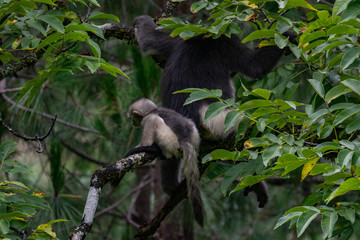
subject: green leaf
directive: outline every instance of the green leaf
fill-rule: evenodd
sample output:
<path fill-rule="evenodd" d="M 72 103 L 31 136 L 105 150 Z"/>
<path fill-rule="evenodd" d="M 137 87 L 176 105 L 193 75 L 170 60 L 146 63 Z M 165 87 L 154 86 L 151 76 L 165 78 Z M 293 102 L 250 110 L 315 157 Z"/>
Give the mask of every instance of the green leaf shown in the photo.
<path fill-rule="evenodd" d="M 240 105 L 239 109 L 237 110 L 242 111 L 243 111 L 251 109 L 256 108 L 267 106 L 274 106 L 274 103 L 268 100 L 254 99 L 256 100 L 251 100 L 244 103 Z"/>
<path fill-rule="evenodd" d="M 357 105 L 353 103 L 340 102 L 342 103 L 335 104 L 330 107 L 329 111 L 332 112 L 342 109 L 347 108 L 349 108 Z"/>
<path fill-rule="evenodd" d="M 316 164 L 313 168 L 309 174 L 310 175 L 312 176 L 320 174 L 325 172 L 332 171 L 333 169 L 332 165 L 327 163 L 322 163 L 324 164 Z"/>
<path fill-rule="evenodd" d="M 100 58 L 101 56 L 101 50 L 98 44 L 92 40 L 90 39 L 86 39 L 86 42 L 90 48 L 93 54 L 96 58 Z"/>
<path fill-rule="evenodd" d="M 81 24 L 87 28 L 86 32 L 87 31 L 90 31 L 94 33 L 98 36 L 103 39 L 105 39 L 104 34 L 103 36 L 103 31 L 97 26 L 87 23 L 83 23 Z M 92 30 L 92 31 L 90 30 L 91 28 Z"/>
<path fill-rule="evenodd" d="M 348 79 L 341 82 L 341 83 L 346 86 L 350 88 L 351 90 L 359 95 L 360 95 L 360 81 L 355 79 Z"/>
<path fill-rule="evenodd" d="M 320 152 L 324 152 L 332 150 L 336 150 L 341 149 L 341 146 L 339 144 L 332 142 L 325 142 L 320 144 L 313 148 L 316 150 L 319 150 Z"/>
<path fill-rule="evenodd" d="M 222 102 L 214 102 L 209 105 L 205 113 L 204 122 L 205 123 L 209 120 L 215 117 L 225 110 L 228 107 Z M 225 123 L 221 123 L 219 124 L 223 124 Z"/>
<path fill-rule="evenodd" d="M 0 182 L 0 186 L 11 185 L 18 186 L 16 187 L 22 188 L 28 190 L 30 189 L 27 187 L 27 186 L 20 182 L 16 181 L 2 181 L 4 182 Z"/>
<path fill-rule="evenodd" d="M 235 111 L 232 111 L 228 112 L 225 118 L 224 127 L 225 125 L 225 131 L 227 131 L 237 124 L 237 123 L 243 119 L 242 113 Z"/>
<path fill-rule="evenodd" d="M 258 30 L 251 33 L 244 39 L 243 38 L 242 43 L 246 43 L 246 42 L 258 39 L 266 38 L 270 38 L 274 37 L 277 32 L 275 30 L 263 29 L 262 30 Z"/>
<path fill-rule="evenodd" d="M 242 163 L 232 166 L 224 175 L 223 180 L 221 186 L 221 192 L 225 195 L 229 189 L 231 185 L 235 180 L 235 179 L 239 177 L 239 176 L 242 172 L 244 168 L 244 166 L 248 163 L 243 163 L 242 161 Z"/>
<path fill-rule="evenodd" d="M 325 96 L 325 90 L 323 85 L 320 81 L 313 79 L 308 79 L 308 80 L 314 89 L 320 97 L 324 98 Z"/>
<path fill-rule="evenodd" d="M 184 91 L 184 90 L 174 92 L 173 94 L 182 93 L 188 92 L 192 90 L 196 90 L 194 91 L 192 91 L 190 95 L 186 100 L 184 104 L 185 105 L 187 105 L 196 101 L 209 98 L 217 98 L 222 95 L 222 91 L 220 90 L 213 90 L 211 91 L 203 89 L 188 89 Z"/>
<path fill-rule="evenodd" d="M 313 50 L 311 54 L 313 56 L 321 52 L 323 52 L 333 48 L 348 44 L 353 44 L 349 41 L 336 41 L 332 43 L 325 42 L 325 43 L 320 45 Z"/>
<path fill-rule="evenodd" d="M 311 125 L 317 120 L 321 117 L 329 113 L 329 110 L 327 109 L 321 109 L 317 111 L 310 115 L 308 119 L 307 119 L 305 124 L 307 125 Z"/>
<path fill-rule="evenodd" d="M 57 31 L 61 33 L 64 33 L 64 27 L 61 21 L 57 18 L 53 16 L 49 15 L 42 15 L 37 18 L 45 22 L 55 29 Z"/>
<path fill-rule="evenodd" d="M 185 39 L 185 40 L 190 38 L 194 36 L 195 34 L 195 32 L 188 30 L 182 32 L 178 35 L 182 38 Z"/>
<path fill-rule="evenodd" d="M 264 180 L 270 177 L 272 175 L 249 175 L 251 176 L 246 176 L 233 190 L 229 193 L 230 195 L 235 192 L 246 187 L 251 186 Z"/>
<path fill-rule="evenodd" d="M 26 22 L 30 27 L 34 28 L 39 31 L 39 32 L 45 36 L 47 35 L 46 32 L 46 31 L 42 25 L 40 24 L 41 23 L 32 19 L 27 20 Z"/>
<path fill-rule="evenodd" d="M 281 112 L 277 109 L 272 107 L 263 107 L 256 109 L 256 111 L 249 116 L 252 118 L 256 118 L 272 113 Z"/>
<path fill-rule="evenodd" d="M 102 63 L 100 66 L 100 68 L 106 71 L 110 74 L 116 77 L 116 73 L 117 74 L 121 75 L 127 78 L 130 78 L 127 75 L 118 68 L 113 66 L 110 64 L 106 63 Z"/>
<path fill-rule="evenodd" d="M 19 92 L 17 101 L 20 101 L 27 93 L 28 95 L 27 104 L 29 104 L 38 92 L 40 89 L 42 85 L 46 80 L 46 78 L 36 78 L 27 82 L 20 92 Z"/>
<path fill-rule="evenodd" d="M 270 160 L 281 155 L 281 152 L 282 146 L 280 145 L 275 144 L 275 145 L 269 147 L 265 149 L 262 155 L 264 165 L 267 166 Z"/>
<path fill-rule="evenodd" d="M 313 220 L 318 216 L 319 212 L 311 211 L 313 210 L 309 210 L 304 212 L 299 216 L 299 217 L 296 224 L 297 232 L 297 237 L 300 237 L 304 232 Z"/>
<path fill-rule="evenodd" d="M 352 0 L 336 0 L 333 7 L 332 14 L 335 16 L 339 14 L 346 9 L 348 5 Z"/>
<path fill-rule="evenodd" d="M 21 218 L 25 218 L 29 216 L 29 215 L 19 211 L 13 211 L 13 212 L 2 214 L 0 214 L 0 219 L 10 219 Z"/>
<path fill-rule="evenodd" d="M 194 3 L 191 5 L 190 11 L 193 13 L 196 13 L 203 9 L 207 7 L 208 3 L 209 2 L 203 1 L 199 1 Z"/>
<path fill-rule="evenodd" d="M 34 0 L 32 1 L 46 4 L 54 6 L 58 6 L 51 0 Z"/>
<path fill-rule="evenodd" d="M 4 219 L 0 219 L 0 234 L 6 234 L 10 232 L 11 231 L 10 228 L 10 224 L 8 220 Z"/>
<path fill-rule="evenodd" d="M 354 151 L 351 151 L 347 149 L 345 149 L 341 150 L 338 154 L 337 159 L 338 164 L 342 167 L 346 167 L 349 163 L 351 163 L 352 158 L 354 154 Z"/>
<path fill-rule="evenodd" d="M 100 7 L 102 6 L 95 0 L 89 0 L 89 2 L 93 3 L 95 6 Z"/>
<path fill-rule="evenodd" d="M 275 38 L 274 39 L 277 46 L 281 49 L 285 48 L 287 46 L 288 42 L 288 38 L 285 38 L 279 34 L 275 34 Z"/>
<path fill-rule="evenodd" d="M 324 212 L 322 216 L 321 225 L 322 230 L 326 236 L 330 238 L 331 237 L 335 227 L 335 225 L 338 219 L 338 214 L 335 212 Z"/>
<path fill-rule="evenodd" d="M 359 119 L 355 119 L 347 125 L 345 130 L 347 134 L 349 134 L 360 129 L 360 123 Z"/>
<path fill-rule="evenodd" d="M 248 129 L 248 127 L 250 123 L 250 119 L 248 118 L 243 118 L 240 122 L 238 126 L 238 130 L 236 136 L 236 142 L 237 142 L 244 138 L 244 136 L 245 136 Z"/>
<path fill-rule="evenodd" d="M 300 216 L 303 213 L 301 212 L 293 212 L 291 213 L 290 213 L 281 217 L 276 224 L 274 228 L 274 230 L 279 227 L 283 225 L 285 223 L 295 218 Z"/>
<path fill-rule="evenodd" d="M 343 195 L 349 191 L 360 190 L 360 179 L 354 178 L 349 178 L 344 182 L 334 191 L 333 191 L 325 201 L 328 203 L 329 202 L 336 197 L 339 196 Z"/>
<path fill-rule="evenodd" d="M 47 37 L 38 45 L 37 50 L 39 50 L 44 47 L 57 41 L 63 38 L 62 34 L 60 32 L 56 32 L 52 34 Z"/>
<path fill-rule="evenodd" d="M 70 41 L 68 40 L 75 41 L 80 41 L 82 42 L 89 38 L 88 34 L 86 32 L 80 31 L 76 31 L 67 33 L 63 36 L 65 42 L 66 41 Z"/>
<path fill-rule="evenodd" d="M 324 37 L 326 36 L 324 35 L 326 35 L 324 31 L 316 31 L 309 34 L 303 35 L 300 38 L 300 45 L 302 45 L 308 42 L 310 42 L 319 38 Z"/>
<path fill-rule="evenodd" d="M 301 159 L 296 156 L 297 155 L 291 154 L 284 154 L 278 158 L 276 166 L 273 169 L 273 170 L 282 169 L 286 170 L 282 173 L 282 177 L 283 176 L 292 171 L 305 164 L 308 161 L 305 159 Z"/>
<path fill-rule="evenodd" d="M 262 97 L 263 98 L 267 100 L 269 100 L 271 94 L 269 90 L 265 89 L 258 88 L 252 91 L 252 93 L 253 95 Z"/>
<path fill-rule="evenodd" d="M 342 58 L 340 64 L 340 68 L 342 72 L 344 70 L 357 59 L 359 58 L 360 51 L 360 47 L 353 47 L 346 51 Z"/>
<path fill-rule="evenodd" d="M 288 0 L 288 4 L 287 2 L 286 7 L 281 10 L 284 11 L 288 9 L 299 7 L 301 7 L 305 8 L 315 11 L 317 10 L 309 4 L 309 3 L 304 0 Z"/>
<path fill-rule="evenodd" d="M 359 105 L 355 105 L 355 106 L 348 108 L 347 108 L 343 110 L 338 114 L 337 114 L 335 119 L 333 123 L 335 127 L 336 126 L 340 124 L 348 118 L 360 112 L 360 107 Z"/>
<path fill-rule="evenodd" d="M 326 126 L 319 131 L 321 132 L 318 132 L 318 135 L 320 139 L 324 139 L 330 136 L 333 130 L 333 127 L 330 125 L 328 125 Z"/>
<path fill-rule="evenodd" d="M 355 209 L 351 208 L 347 208 L 346 210 L 342 210 L 338 211 L 339 215 L 343 217 L 347 220 L 351 222 L 353 225 L 355 221 Z"/>
<path fill-rule="evenodd" d="M 116 16 L 112 14 L 107 14 L 99 12 L 94 12 L 89 16 L 89 20 L 98 19 L 110 19 L 114 20 L 118 22 L 120 22 L 119 18 Z"/>
<path fill-rule="evenodd" d="M 335 34 L 343 35 L 346 34 L 359 34 L 359 30 L 351 26 L 345 25 L 336 25 L 336 26 L 329 28 L 326 33 L 327 33 L 327 37 L 328 36 Z"/>
<path fill-rule="evenodd" d="M 12 153 L 16 150 L 16 148 L 17 144 L 14 142 L 9 140 L 5 140 L 0 146 L 0 164 L 2 164 L 5 159 Z"/>
<path fill-rule="evenodd" d="M 341 85 L 334 87 L 327 92 L 325 96 L 325 100 L 328 104 L 329 103 L 333 100 L 340 96 L 345 94 L 351 92 L 351 91 L 348 87 Z"/>
<path fill-rule="evenodd" d="M 101 63 L 100 62 L 90 61 L 86 61 L 85 64 L 89 69 L 91 73 L 92 73 L 96 72 L 101 65 Z"/>
<path fill-rule="evenodd" d="M 360 2 L 358 1 L 352 1 L 347 7 L 343 13 L 341 14 L 341 18 L 342 20 L 346 20 L 351 18 L 356 19 L 356 17 L 360 12 Z"/>

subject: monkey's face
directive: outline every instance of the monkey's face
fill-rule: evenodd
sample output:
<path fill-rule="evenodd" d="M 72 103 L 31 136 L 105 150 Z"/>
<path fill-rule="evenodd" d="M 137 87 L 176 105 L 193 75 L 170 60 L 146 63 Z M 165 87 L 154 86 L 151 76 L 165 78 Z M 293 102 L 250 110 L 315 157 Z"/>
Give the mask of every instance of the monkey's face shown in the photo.
<path fill-rule="evenodd" d="M 131 111 L 128 115 L 131 119 L 132 123 L 134 127 L 139 127 L 141 126 L 142 116 L 136 113 L 138 112 L 134 111 L 132 113 Z"/>

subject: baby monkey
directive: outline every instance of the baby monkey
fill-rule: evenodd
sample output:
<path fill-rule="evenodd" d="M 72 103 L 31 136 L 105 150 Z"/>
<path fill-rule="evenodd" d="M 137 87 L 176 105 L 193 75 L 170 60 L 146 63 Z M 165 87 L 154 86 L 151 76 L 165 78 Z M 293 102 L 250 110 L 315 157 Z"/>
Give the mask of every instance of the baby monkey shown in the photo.
<path fill-rule="evenodd" d="M 171 169 L 165 169 L 170 166 L 165 162 L 172 161 L 177 161 L 180 165 L 180 159 L 184 159 L 184 170 L 188 191 L 188 197 L 190 201 L 196 221 L 202 226 L 203 224 L 203 208 L 199 188 L 200 173 L 198 167 L 198 152 L 200 141 L 200 137 L 197 129 L 193 121 L 170 109 L 159 107 L 149 99 L 143 98 L 132 101 L 128 111 L 128 115 L 131 119 L 134 126 L 143 128 L 140 144 L 126 155 L 130 155 L 138 152 L 147 151 L 147 147 L 155 145 L 160 148 L 162 154 L 166 159 L 161 160 L 162 186 L 164 191 L 170 194 L 175 188 L 169 189 L 173 183 L 168 184 L 167 179 L 174 182 L 173 178 L 180 178 L 180 171 L 175 172 Z"/>

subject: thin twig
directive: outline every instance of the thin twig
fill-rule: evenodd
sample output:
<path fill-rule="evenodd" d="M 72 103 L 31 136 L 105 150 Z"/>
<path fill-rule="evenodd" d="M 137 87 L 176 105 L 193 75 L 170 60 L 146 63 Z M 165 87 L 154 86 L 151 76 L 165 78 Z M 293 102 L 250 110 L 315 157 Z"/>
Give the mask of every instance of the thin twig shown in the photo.
<path fill-rule="evenodd" d="M 52 119 L 55 117 L 51 115 L 46 113 L 40 112 L 36 110 L 29 108 L 23 106 L 15 103 L 14 101 L 4 94 L 2 94 L 3 100 L 4 98 L 7 102 L 20 109 L 29 112 L 34 113 L 46 118 Z M 100 132 L 96 130 L 92 129 L 91 129 L 74 124 L 68 122 L 62 119 L 59 118 L 58 117 L 57 122 L 69 127 L 80 130 L 86 132 L 91 132 L 96 134 L 100 134 Z"/>
<path fill-rule="evenodd" d="M 124 195 L 121 199 L 117 201 L 108 207 L 103 209 L 95 214 L 94 218 L 95 218 L 110 211 L 116 207 L 124 201 L 132 194 L 140 190 L 147 185 L 151 183 L 153 179 L 151 178 L 143 182 L 135 188 L 130 191 Z"/>
<path fill-rule="evenodd" d="M 86 16 L 85 15 L 84 21 L 86 22 L 88 19 L 91 13 L 91 10 L 93 5 L 90 1 L 89 5 Z"/>
<path fill-rule="evenodd" d="M 261 8 L 259 9 L 260 11 L 264 16 L 266 20 L 270 25 L 271 21 L 271 19 L 270 21 L 265 11 Z"/>
<path fill-rule="evenodd" d="M 6 89 L 0 90 L 0 94 L 6 93 L 9 92 L 14 92 L 19 91 L 23 88 L 21 87 L 17 88 Z"/>
<path fill-rule="evenodd" d="M 10 226 L 9 229 L 10 229 L 21 235 L 22 235 L 22 239 L 25 240 L 27 239 L 27 234 L 25 230 L 20 230 L 12 226 Z"/>
<path fill-rule="evenodd" d="M 26 141 L 35 141 L 38 143 L 39 147 L 40 148 L 36 150 L 36 152 L 41 153 L 43 152 L 43 148 L 41 142 L 42 141 L 49 136 L 53 128 L 57 118 L 57 114 L 53 119 L 53 121 L 51 125 L 46 134 L 40 137 L 36 136 L 34 137 L 30 137 L 19 133 L 14 130 L 8 125 L 5 122 L 2 118 L 1 113 L 0 115 L 0 122 L 3 126 L 5 128 L 9 131 L 14 135 Z"/>
<path fill-rule="evenodd" d="M 61 140 L 62 145 L 64 145 L 67 149 L 71 151 L 77 155 L 91 162 L 101 165 L 106 165 L 107 163 L 100 161 L 82 152 L 68 144 L 63 140 Z"/>
<path fill-rule="evenodd" d="M 2 25 L 2 23 L 12 14 L 9 13 L 7 14 L 6 14 L 2 17 L 0 21 L 0 25 Z"/>

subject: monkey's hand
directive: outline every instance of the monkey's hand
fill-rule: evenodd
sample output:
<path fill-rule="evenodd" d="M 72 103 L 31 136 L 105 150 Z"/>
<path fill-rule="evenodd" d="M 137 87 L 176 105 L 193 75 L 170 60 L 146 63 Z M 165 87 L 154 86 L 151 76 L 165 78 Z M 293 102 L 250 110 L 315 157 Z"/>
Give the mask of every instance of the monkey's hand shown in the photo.
<path fill-rule="evenodd" d="M 269 199 L 269 195 L 267 186 L 265 182 L 263 181 L 248 187 L 246 187 L 243 194 L 246 196 L 250 193 L 248 192 L 253 192 L 256 194 L 258 203 L 259 203 L 258 207 L 261 208 L 262 208 L 265 206 Z"/>
<path fill-rule="evenodd" d="M 134 154 L 142 152 L 151 153 L 158 155 L 159 157 L 163 157 L 161 149 L 156 145 L 153 145 L 149 146 L 138 146 L 130 150 L 125 156 L 126 157 L 127 157 Z"/>
<path fill-rule="evenodd" d="M 298 45 L 298 42 L 296 41 L 297 35 L 296 33 L 290 30 L 287 31 L 282 34 L 282 35 L 286 37 L 288 37 L 290 42 L 296 45 Z"/>
<path fill-rule="evenodd" d="M 135 30 L 135 34 L 136 38 L 141 50 L 144 52 L 151 50 L 151 42 L 153 37 L 152 36 L 157 33 L 155 33 L 157 26 L 151 17 L 147 15 L 143 15 L 145 16 L 140 16 L 135 18 L 133 23 Z"/>

